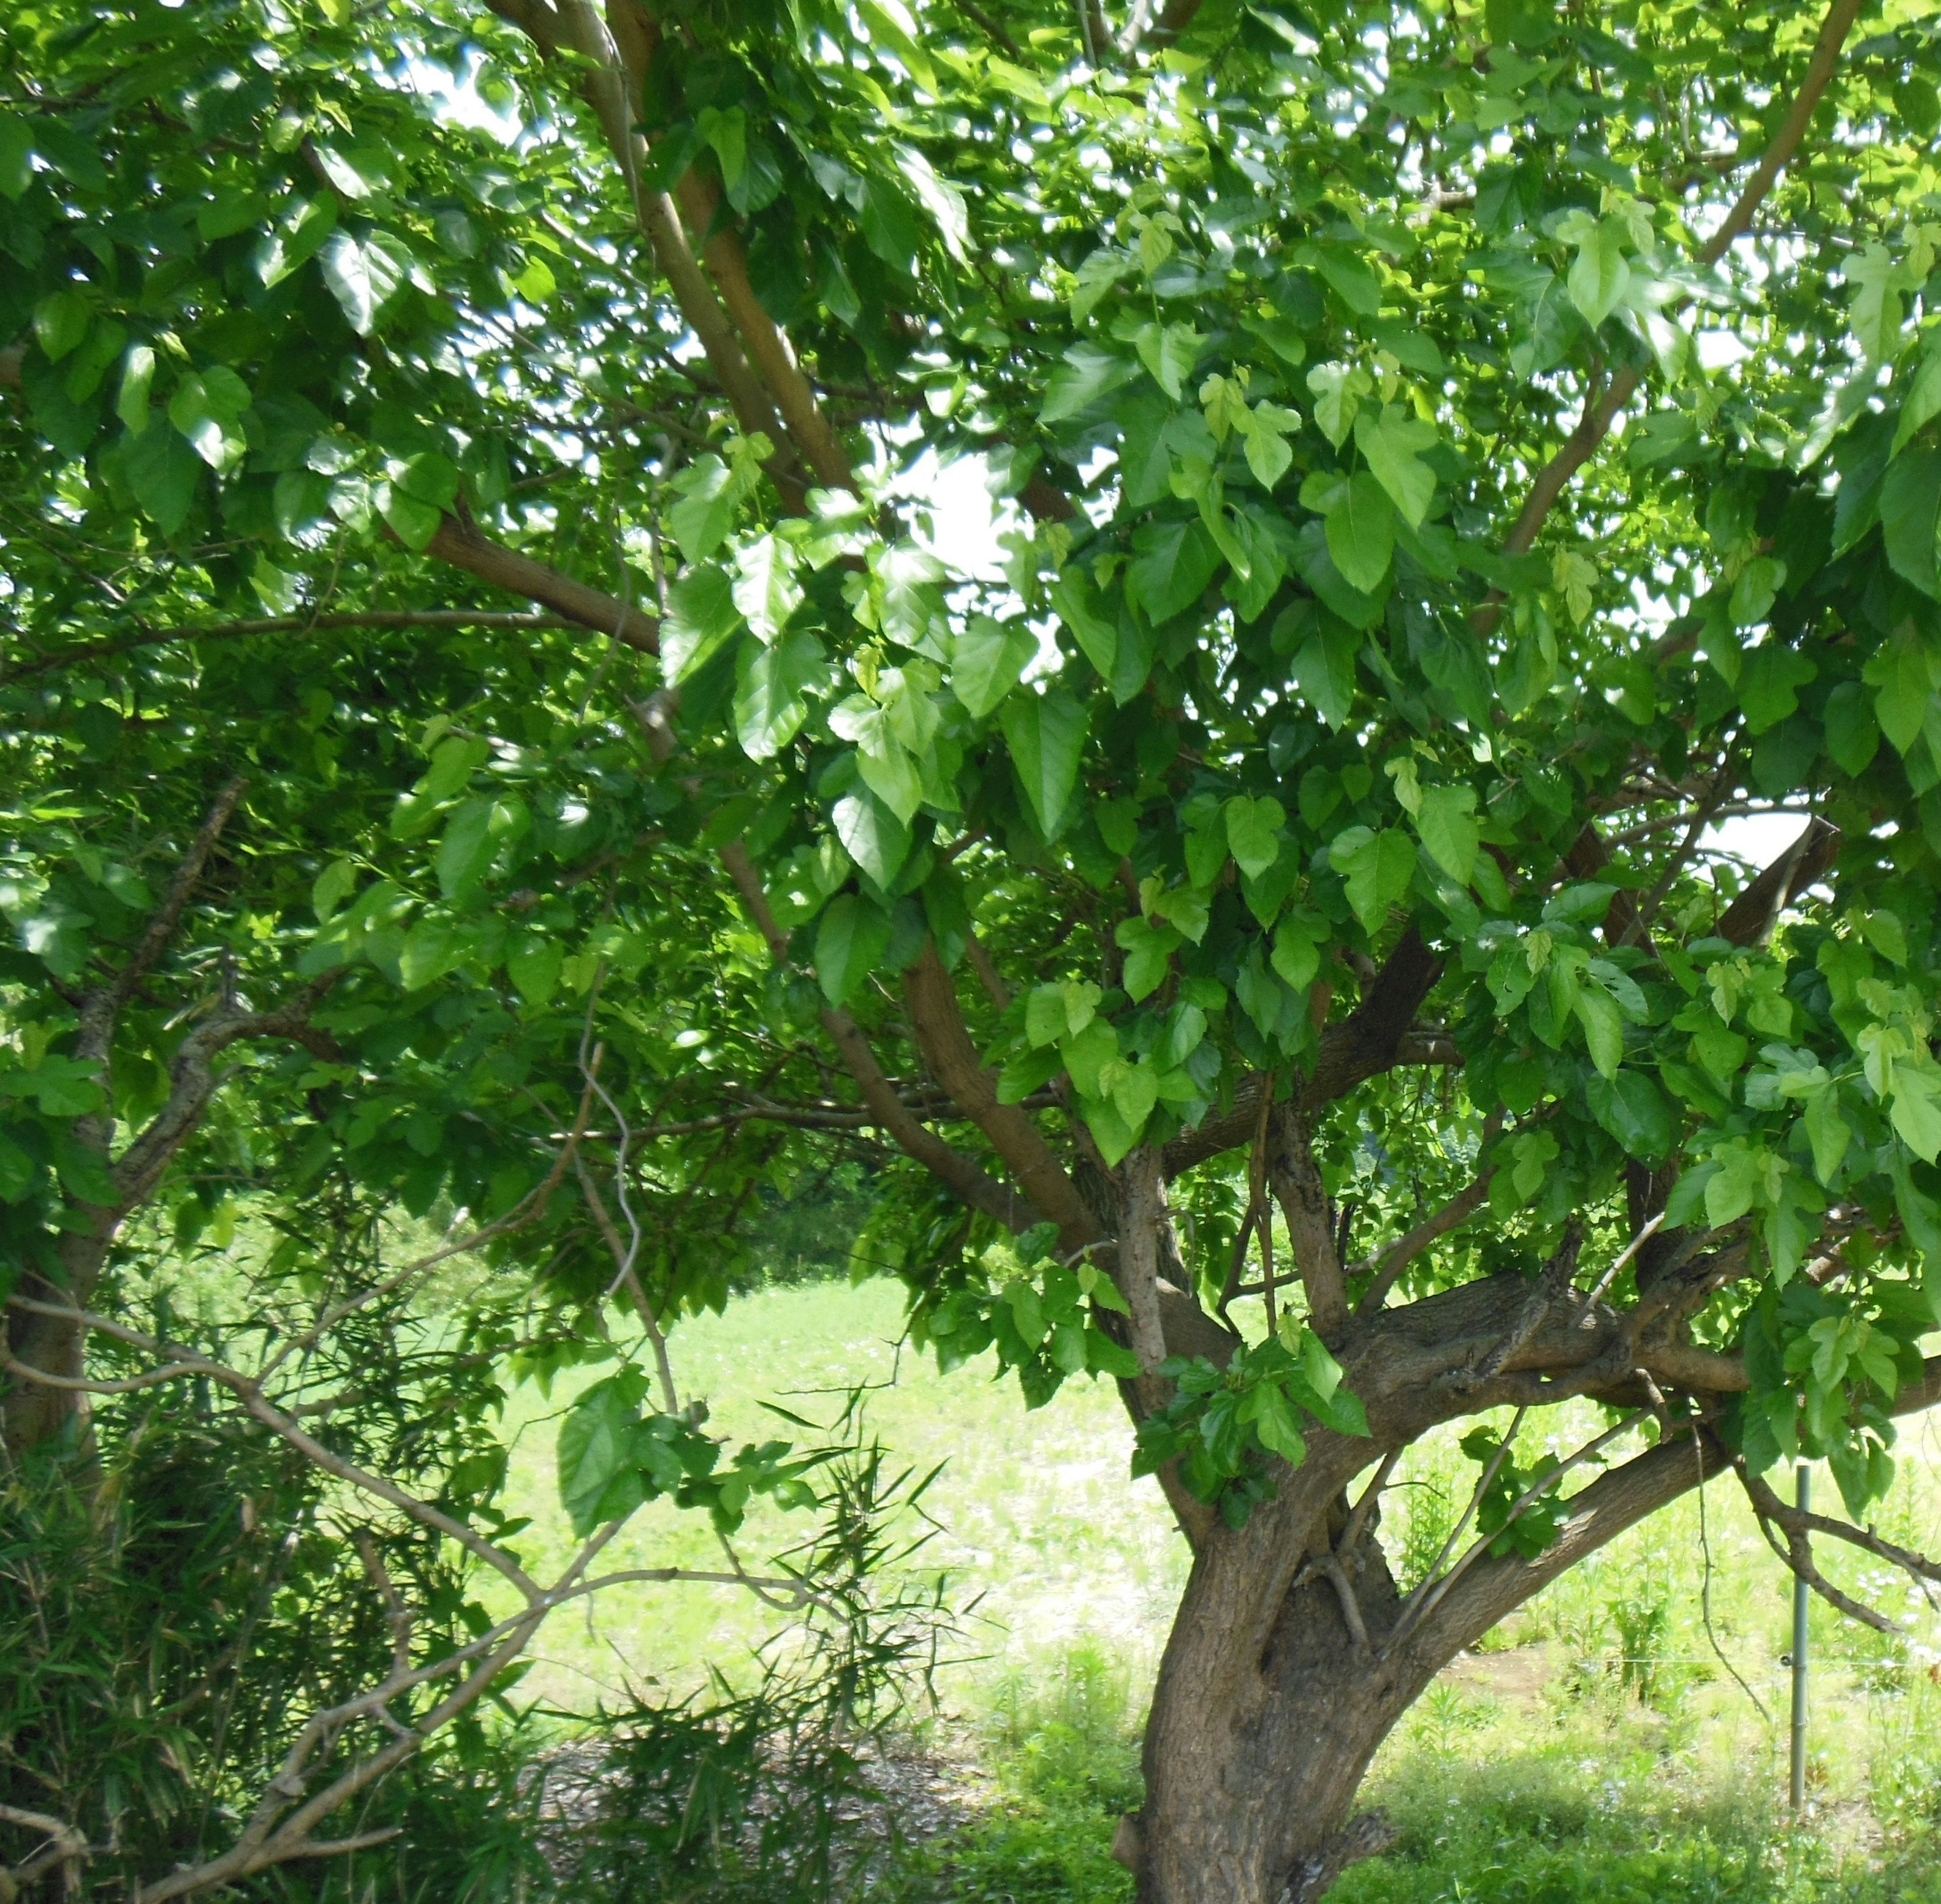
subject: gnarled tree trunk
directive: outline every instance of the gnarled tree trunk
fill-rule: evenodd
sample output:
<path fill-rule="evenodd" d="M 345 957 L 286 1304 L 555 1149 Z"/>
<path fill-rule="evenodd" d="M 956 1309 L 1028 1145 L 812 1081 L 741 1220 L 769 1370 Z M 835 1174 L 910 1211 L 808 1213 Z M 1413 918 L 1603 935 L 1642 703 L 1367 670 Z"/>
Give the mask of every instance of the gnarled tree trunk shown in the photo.
<path fill-rule="evenodd" d="M 1375 1514 L 1352 1514 L 1342 1485 L 1377 1452 L 1370 1443 L 1322 1432 L 1313 1438 L 1308 1461 L 1243 1529 L 1219 1529 L 1201 1544 L 1163 1659 L 1145 1740 L 1146 1803 L 1140 1819 L 1139 1904 L 1311 1904 L 1350 1863 L 1384 1847 L 1390 1836 L 1378 1814 L 1353 1815 L 1356 1790 L 1380 1743 L 1449 1661 L 1554 1578 L 1651 1513 L 1730 1465 L 1725 1449 L 1704 1430 L 1676 1437 L 1612 1470 L 1576 1497 L 1556 1540 L 1534 1560 L 1485 1558 L 1465 1570 L 1428 1613 L 1392 1639 L 1406 1608 L 1375 1538 Z"/>

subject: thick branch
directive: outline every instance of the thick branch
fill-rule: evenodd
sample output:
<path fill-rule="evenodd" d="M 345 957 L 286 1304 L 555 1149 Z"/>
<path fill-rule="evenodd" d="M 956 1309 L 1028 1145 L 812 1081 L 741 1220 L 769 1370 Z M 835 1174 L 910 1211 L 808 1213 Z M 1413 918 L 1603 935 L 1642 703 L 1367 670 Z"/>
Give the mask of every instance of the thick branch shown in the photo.
<path fill-rule="evenodd" d="M 1839 829 L 1825 820 L 1815 818 L 1783 856 L 1764 871 L 1732 901 L 1714 929 L 1716 935 L 1735 944 L 1749 946 L 1761 943 L 1768 935 L 1788 902 L 1818 880 L 1834 864 L 1843 838 Z"/>
<path fill-rule="evenodd" d="M 1031 1205 L 1059 1226 L 1060 1248 L 1067 1254 L 1102 1238 L 1103 1230 L 1028 1113 L 998 1101 L 996 1073 L 983 1064 L 963 1020 L 952 980 L 931 944 L 926 943 L 924 951 L 904 975 L 905 999 L 918 1042 L 931 1073 L 964 1114 L 976 1123 L 1015 1176 Z"/>
<path fill-rule="evenodd" d="M 546 32 L 552 32 L 590 63 L 582 87 L 621 170 L 638 222 L 684 319 L 698 339 L 744 432 L 766 435 L 775 447 L 769 471 L 791 513 L 801 511 L 804 487 L 775 406 L 747 360 L 732 323 L 695 259 L 674 201 L 668 194 L 647 190 L 640 173 L 644 146 L 632 103 L 640 97 L 651 39 L 643 41 L 635 9 L 616 13 L 628 43 L 625 53 L 591 0 L 561 0 L 551 20 L 524 17 L 531 9 L 516 7 L 510 16 L 547 51 Z"/>
<path fill-rule="evenodd" d="M 489 538 L 474 523 L 447 513 L 425 552 L 515 595 L 543 604 L 570 622 L 595 630 L 643 653 L 659 655 L 659 618 Z"/>
<path fill-rule="evenodd" d="M 1411 1644 L 1444 1659 L 1475 1640 L 1539 1589 L 1628 1529 L 1699 1483 L 1714 1478 L 1729 1466 L 1731 1456 L 1709 1429 L 1699 1428 L 1697 1446 L 1689 1434 L 1664 1442 L 1607 1473 L 1573 1498 L 1556 1541 L 1532 1560 L 1515 1555 L 1483 1560 L 1473 1567 L 1418 1630 Z M 1922 1379 L 1903 1388 L 1888 1412 L 1897 1416 L 1919 1413 L 1941 1402 L 1941 1357 L 1927 1358 Z"/>
<path fill-rule="evenodd" d="M 1040 1213 L 927 1128 L 901 1100 L 877 1061 L 864 1033 L 846 1009 L 830 1006 L 821 1012 L 823 1025 L 857 1085 L 873 1120 L 906 1153 L 928 1169 L 966 1203 L 1018 1232 L 1041 1220 Z M 738 839 L 721 849 L 720 858 L 741 895 L 744 904 L 778 963 L 787 957 L 788 936 L 779 929 L 746 849 Z"/>
<path fill-rule="evenodd" d="M 712 185 L 690 170 L 677 186 L 677 198 L 692 226 L 703 234 L 702 253 L 723 302 L 778 409 L 784 426 L 820 482 L 830 487 L 856 488 L 850 464 L 783 333 L 760 303 L 753 288 L 741 239 L 732 226 L 717 225 L 718 199 Z"/>

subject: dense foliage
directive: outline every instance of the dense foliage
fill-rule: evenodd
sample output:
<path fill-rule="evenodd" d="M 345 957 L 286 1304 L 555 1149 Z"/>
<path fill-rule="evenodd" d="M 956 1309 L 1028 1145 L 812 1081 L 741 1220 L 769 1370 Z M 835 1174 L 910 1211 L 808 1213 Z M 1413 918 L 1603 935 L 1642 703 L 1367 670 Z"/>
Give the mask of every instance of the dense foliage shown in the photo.
<path fill-rule="evenodd" d="M 5 551 L 0 1175 L 11 1489 L 53 1463 L 144 1493 L 142 1397 L 209 1382 L 304 1473 L 264 1483 L 301 1557 L 334 1459 L 365 1477 L 362 1530 L 425 1548 L 403 1663 L 455 1645 L 468 1569 L 504 1546 L 490 1411 L 509 1382 L 613 1361 L 561 1428 L 562 1499 L 584 1536 L 668 1494 L 733 1536 L 753 1495 L 835 1515 L 834 1575 L 860 1578 L 834 1449 L 722 1444 L 665 1352 L 680 1315 L 727 1301 L 775 1200 L 863 1165 L 876 1201 L 852 1255 L 907 1278 L 915 1338 L 951 1361 L 995 1350 L 1034 1404 L 1087 1373 L 1123 1381 L 1141 1449 L 1201 1554 L 1343 1543 L 1325 1568 L 1259 1576 L 1335 1602 L 1356 1647 L 1427 1661 L 1655 1503 L 1667 1467 L 1521 1468 L 1512 1438 L 1472 1436 L 1486 1551 L 1380 1618 L 1368 1514 L 1325 1504 L 1433 1418 L 1590 1393 L 1650 1437 L 1739 1468 L 1777 1542 L 1811 1573 L 1809 1535 L 1757 1477 L 1799 1451 L 1827 1459 L 1857 1519 L 1890 1483 L 1894 1416 L 1930 1398 L 1941 1228 L 1941 1071 L 1933 1049 L 1941 824 L 1941 379 L 1933 8 L 1410 4 L 1018 5 L 413 0 L 372 6 L 28 1 L 0 26 L 0 537 Z M 925 472 L 970 455 L 989 473 L 1002 561 L 957 567 Z M 318 1817 L 257 1828 L 213 1881 L 291 1857 Z M 1717 828 L 1777 813 L 1801 830 L 1762 873 Z M 1341 1822 L 1313 1796 L 1314 1832 L 1258 1853 L 1275 1887 Z M 427 1310 L 432 1230 L 474 1280 Z"/>

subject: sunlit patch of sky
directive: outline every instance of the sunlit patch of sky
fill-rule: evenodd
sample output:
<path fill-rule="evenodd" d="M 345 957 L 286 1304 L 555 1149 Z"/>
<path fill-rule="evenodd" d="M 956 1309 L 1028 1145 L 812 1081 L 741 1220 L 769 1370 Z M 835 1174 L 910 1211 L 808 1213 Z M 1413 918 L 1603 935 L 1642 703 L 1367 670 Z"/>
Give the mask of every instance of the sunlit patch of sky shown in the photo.
<path fill-rule="evenodd" d="M 515 110 L 494 106 L 483 97 L 478 87 L 485 56 L 474 49 L 463 70 L 457 72 L 430 61 L 413 60 L 408 63 L 408 79 L 414 90 L 432 105 L 436 116 L 445 122 L 488 132 L 506 145 L 512 144 L 524 128 Z"/>

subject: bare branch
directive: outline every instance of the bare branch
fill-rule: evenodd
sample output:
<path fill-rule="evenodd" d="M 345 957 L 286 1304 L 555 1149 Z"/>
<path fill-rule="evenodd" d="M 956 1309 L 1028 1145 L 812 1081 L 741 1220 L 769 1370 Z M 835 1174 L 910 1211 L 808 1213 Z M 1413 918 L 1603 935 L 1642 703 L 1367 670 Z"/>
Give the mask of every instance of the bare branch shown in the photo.
<path fill-rule="evenodd" d="M 222 788 L 179 866 L 163 902 L 154 912 L 129 960 L 106 988 L 105 1006 L 109 1012 L 118 1012 L 174 938 L 189 901 L 248 782 L 246 776 L 238 775 Z"/>
<path fill-rule="evenodd" d="M 1414 1595 L 1383 1647 L 1385 1652 L 1407 1638 L 1408 1633 L 1429 1616 L 1466 1573 L 1536 1501 L 1560 1485 L 1567 1474 L 1600 1454 L 1605 1447 L 1634 1428 L 1646 1411 L 1640 1410 L 1629 1414 L 1578 1450 L 1524 1491 L 1512 1504 L 1501 1526 L 1475 1541 L 1443 1578 L 1417 1604 Z M 1484 1486 L 1493 1477 L 1499 1462 L 1514 1438 L 1514 1426 L 1487 1474 Z"/>
<path fill-rule="evenodd" d="M 1773 1551 L 1796 1577 L 1842 1613 L 1887 1636 L 1900 1638 L 1909 1637 L 1906 1626 L 1843 1592 L 1824 1578 L 1813 1560 L 1809 1528 L 1796 1522 L 1787 1528 L 1784 1541 L 1774 1526 L 1775 1517 L 1762 1505 L 1758 1489 L 1771 1498 L 1771 1492 L 1747 1471 L 1741 1459 L 1732 1464 L 1751 1502 L 1761 1531 Z"/>
<path fill-rule="evenodd" d="M 1271 1146 L 1267 1160 L 1267 1177 L 1288 1227 L 1295 1266 L 1305 1290 L 1311 1324 L 1324 1340 L 1337 1341 L 1349 1318 L 1345 1284 L 1335 1250 L 1329 1203 L 1313 1154 L 1306 1113 L 1298 1100 L 1275 1106 L 1270 1122 Z"/>

